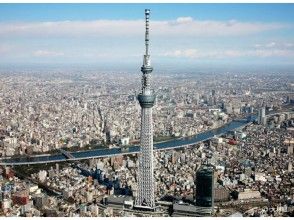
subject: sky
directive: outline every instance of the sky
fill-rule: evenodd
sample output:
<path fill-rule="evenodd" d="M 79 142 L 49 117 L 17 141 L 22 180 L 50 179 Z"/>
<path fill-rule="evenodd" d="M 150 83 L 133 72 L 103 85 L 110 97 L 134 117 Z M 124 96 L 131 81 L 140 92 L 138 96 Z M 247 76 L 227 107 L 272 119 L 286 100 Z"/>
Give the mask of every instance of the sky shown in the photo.
<path fill-rule="evenodd" d="M 133 66 L 137 67 L 141 65 L 144 51 L 144 8 L 151 8 L 150 23 L 150 41 L 151 61 L 153 66 L 165 66 L 171 68 L 181 66 L 182 68 L 199 65 L 206 66 L 228 66 L 232 65 L 255 66 L 294 65 L 294 4 L 139 4 L 0 4 L 0 65 L 25 64 L 90 64 L 107 65 L 117 69 L 121 66 Z"/>

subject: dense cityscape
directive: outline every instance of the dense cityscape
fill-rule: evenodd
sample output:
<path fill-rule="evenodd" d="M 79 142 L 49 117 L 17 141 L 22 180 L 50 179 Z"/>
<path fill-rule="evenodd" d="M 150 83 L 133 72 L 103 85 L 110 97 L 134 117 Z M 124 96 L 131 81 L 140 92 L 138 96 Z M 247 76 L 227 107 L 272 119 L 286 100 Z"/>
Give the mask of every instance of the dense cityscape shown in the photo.
<path fill-rule="evenodd" d="M 230 71 L 182 72 L 154 71 L 150 63 L 149 42 L 149 21 L 150 9 L 145 9 L 145 48 L 141 73 L 128 71 L 70 70 L 14 70 L 0 69 L 0 216 L 13 217 L 150 217 L 204 216 L 223 217 L 281 217 L 294 216 L 294 76 L 292 71 Z M 56 154 L 56 161 L 43 161 L 39 158 Z M 115 154 L 106 153 L 111 149 L 115 149 Z M 139 152 L 131 150 L 140 145 Z M 93 149 L 97 153 L 89 157 Z"/>
<path fill-rule="evenodd" d="M 249 73 L 245 76 L 237 73 L 231 73 L 199 75 L 171 75 L 160 73 L 155 76 L 153 82 L 157 95 L 154 111 L 154 142 L 192 135 L 221 126 L 235 119 L 242 118 L 251 112 L 255 112 L 264 106 L 269 111 L 291 112 L 268 117 L 265 125 L 252 123 L 236 133 L 229 134 L 186 148 L 175 150 L 155 151 L 155 161 L 156 199 L 159 203 L 164 201 L 172 206 L 175 201 L 184 201 L 189 204 L 194 202 L 196 169 L 208 159 L 215 167 L 215 215 L 223 216 L 239 212 L 246 215 L 280 216 L 293 214 L 293 173 L 292 169 L 293 153 L 293 76 L 281 73 L 278 80 L 265 74 Z M 2 158 L 14 156 L 26 156 L 56 152 L 61 148 L 71 152 L 94 148 L 109 148 L 137 144 L 139 139 L 140 111 L 135 95 L 139 88 L 139 76 L 131 73 L 123 73 L 124 77 L 117 80 L 112 80 L 122 75 L 113 73 L 51 73 L 19 72 L 14 74 L 1 72 L 1 150 Z M 122 156 L 56 164 L 2 167 L 1 184 L 2 215 L 9 216 L 116 216 L 141 215 L 128 210 L 127 204 L 133 204 L 130 196 L 137 196 L 137 155 Z M 106 198 L 114 202 L 118 197 L 121 207 L 105 205 Z M 170 210 L 165 210 L 162 215 L 170 215 Z M 19 175 L 24 169 L 26 173 L 24 177 Z M 265 207 L 272 208 L 265 212 Z M 273 84 L 277 88 L 269 88 Z"/>

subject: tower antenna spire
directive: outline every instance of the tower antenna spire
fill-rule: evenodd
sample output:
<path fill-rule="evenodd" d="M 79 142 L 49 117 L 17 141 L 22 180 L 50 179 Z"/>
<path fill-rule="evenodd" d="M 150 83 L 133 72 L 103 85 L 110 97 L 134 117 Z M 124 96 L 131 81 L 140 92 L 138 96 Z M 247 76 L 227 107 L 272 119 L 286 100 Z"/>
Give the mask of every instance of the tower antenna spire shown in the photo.
<path fill-rule="evenodd" d="M 145 48 L 146 50 L 145 55 L 149 55 L 149 21 L 150 11 L 149 9 L 145 9 Z"/>
<path fill-rule="evenodd" d="M 152 66 L 151 68 L 150 63 L 149 46 L 149 21 L 150 13 L 150 9 L 145 9 L 145 53 L 143 61 L 143 66 L 141 69 L 144 75 L 146 73 L 151 73 L 152 71 Z M 148 71 L 147 72 L 147 68 L 144 69 L 146 70 L 143 70 L 143 67 L 148 67 L 150 67 Z"/>

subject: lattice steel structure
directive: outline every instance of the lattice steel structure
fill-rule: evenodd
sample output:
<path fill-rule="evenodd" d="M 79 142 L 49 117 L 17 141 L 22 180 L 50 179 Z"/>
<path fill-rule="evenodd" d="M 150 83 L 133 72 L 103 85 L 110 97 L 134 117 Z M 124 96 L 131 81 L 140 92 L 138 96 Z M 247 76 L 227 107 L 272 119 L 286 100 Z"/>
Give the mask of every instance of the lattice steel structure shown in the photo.
<path fill-rule="evenodd" d="M 155 187 L 154 176 L 153 153 L 153 132 L 152 109 L 155 100 L 155 96 L 151 88 L 150 81 L 150 74 L 153 70 L 150 64 L 149 45 L 149 22 L 150 10 L 145 8 L 145 21 L 146 25 L 145 40 L 145 54 L 143 58 L 143 66 L 140 68 L 143 74 L 142 79 L 142 90 L 138 96 L 138 100 L 141 106 L 141 122 L 140 145 L 139 163 L 138 178 L 138 195 L 136 199 L 136 207 L 144 207 L 148 209 L 155 209 L 155 198 L 154 191 Z"/>

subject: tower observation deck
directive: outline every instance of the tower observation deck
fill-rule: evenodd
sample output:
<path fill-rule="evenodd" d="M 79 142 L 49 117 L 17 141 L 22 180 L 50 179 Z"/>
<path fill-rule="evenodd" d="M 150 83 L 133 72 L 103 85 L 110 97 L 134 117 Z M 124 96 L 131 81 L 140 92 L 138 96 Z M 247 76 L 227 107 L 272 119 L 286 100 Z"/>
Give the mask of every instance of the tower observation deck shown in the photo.
<path fill-rule="evenodd" d="M 141 123 L 140 142 L 140 146 L 139 163 L 137 180 L 138 182 L 138 193 L 135 204 L 135 207 L 148 209 L 153 211 L 155 207 L 155 197 L 154 193 L 155 187 L 154 176 L 153 153 L 153 130 L 152 109 L 155 100 L 155 96 L 151 87 L 150 79 L 150 75 L 153 70 L 150 63 L 149 46 L 149 22 L 150 10 L 145 8 L 145 54 L 143 57 L 143 64 L 141 68 L 142 74 L 142 90 L 138 96 L 138 100 L 140 104 L 141 108 Z"/>

